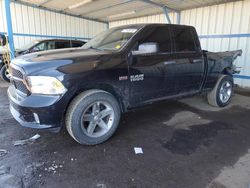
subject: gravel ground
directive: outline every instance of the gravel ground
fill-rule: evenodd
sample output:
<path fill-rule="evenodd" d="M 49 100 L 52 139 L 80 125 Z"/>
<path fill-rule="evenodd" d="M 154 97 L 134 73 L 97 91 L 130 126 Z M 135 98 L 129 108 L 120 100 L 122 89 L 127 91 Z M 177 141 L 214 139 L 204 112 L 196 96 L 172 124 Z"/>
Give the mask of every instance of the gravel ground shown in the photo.
<path fill-rule="evenodd" d="M 224 109 L 213 108 L 208 105 L 203 97 L 196 97 L 174 102 L 162 102 L 132 111 L 123 115 L 121 123 L 117 132 L 110 140 L 103 144 L 92 147 L 78 145 L 64 130 L 57 134 L 48 132 L 23 128 L 11 117 L 8 107 L 8 102 L 6 93 L 7 85 L 0 81 L 0 184 L 0 188 L 17 187 L 30 187 L 34 188 L 41 187 L 52 188 L 56 187 L 67 188 L 119 188 L 127 187 L 136 188 L 147 188 L 160 187 L 167 188 L 249 188 L 250 184 L 250 103 L 250 95 L 246 92 L 242 95 L 235 95 L 231 105 Z M 36 134 L 42 135 L 35 142 L 20 146 L 14 146 L 14 141 L 30 138 Z M 134 147 L 142 147 L 143 154 L 135 154 Z"/>

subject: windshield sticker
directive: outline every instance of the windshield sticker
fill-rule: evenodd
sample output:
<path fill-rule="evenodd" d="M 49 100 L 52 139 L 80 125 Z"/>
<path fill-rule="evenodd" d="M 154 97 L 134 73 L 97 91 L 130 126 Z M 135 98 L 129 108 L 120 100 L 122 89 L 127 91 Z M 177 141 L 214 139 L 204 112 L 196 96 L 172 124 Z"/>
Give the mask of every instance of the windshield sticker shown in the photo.
<path fill-rule="evenodd" d="M 114 47 L 117 49 L 120 49 L 121 47 L 122 46 L 118 44 Z"/>
<path fill-rule="evenodd" d="M 124 29 L 120 32 L 125 33 L 134 33 L 138 30 L 136 29 Z"/>

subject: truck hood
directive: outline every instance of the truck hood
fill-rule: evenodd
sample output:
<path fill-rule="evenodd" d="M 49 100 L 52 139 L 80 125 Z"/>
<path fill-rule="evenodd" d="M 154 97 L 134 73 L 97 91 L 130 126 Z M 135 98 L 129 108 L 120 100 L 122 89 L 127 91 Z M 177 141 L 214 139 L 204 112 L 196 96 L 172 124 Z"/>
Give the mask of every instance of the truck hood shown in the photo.
<path fill-rule="evenodd" d="M 88 64 L 88 66 L 84 66 L 86 70 L 84 71 L 90 70 L 93 64 L 97 64 L 111 58 L 112 54 L 112 52 L 102 51 L 91 49 L 74 48 L 72 49 L 52 50 L 43 52 L 33 53 L 25 55 L 18 57 L 12 61 L 13 64 L 23 69 L 23 70 L 26 74 L 30 74 L 35 72 L 39 72 L 44 70 L 53 69 L 59 69 L 63 70 L 63 67 L 72 65 L 73 68 L 75 66 L 71 64 Z"/>
<path fill-rule="evenodd" d="M 23 53 L 27 51 L 28 50 L 22 50 L 18 49 L 16 50 L 15 51 L 15 57 L 25 54 Z"/>

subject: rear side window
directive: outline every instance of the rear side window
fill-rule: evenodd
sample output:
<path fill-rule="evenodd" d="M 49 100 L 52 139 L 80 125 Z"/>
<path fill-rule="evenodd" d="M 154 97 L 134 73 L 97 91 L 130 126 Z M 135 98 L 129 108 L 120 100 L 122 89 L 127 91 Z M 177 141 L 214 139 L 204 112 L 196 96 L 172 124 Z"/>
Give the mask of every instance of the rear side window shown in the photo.
<path fill-rule="evenodd" d="M 84 42 L 72 42 L 72 47 L 79 47 L 83 46 Z"/>
<path fill-rule="evenodd" d="M 174 41 L 174 44 L 176 52 L 192 52 L 196 51 L 196 47 L 192 32 L 191 28 L 190 27 L 186 27 L 178 26 L 172 28 L 172 33 Z"/>
<path fill-rule="evenodd" d="M 171 42 L 170 31 L 168 26 L 164 26 L 160 27 L 159 26 L 151 28 L 150 28 L 146 30 L 142 40 L 139 40 L 139 45 L 143 43 L 157 43 L 157 44 L 159 47 L 159 53 L 166 53 L 171 52 Z"/>
<path fill-rule="evenodd" d="M 69 41 L 56 41 L 55 44 L 55 49 L 69 48 L 70 46 L 70 45 Z"/>
<path fill-rule="evenodd" d="M 47 44 L 47 48 L 48 50 L 52 50 L 55 49 L 55 41 L 49 41 Z"/>

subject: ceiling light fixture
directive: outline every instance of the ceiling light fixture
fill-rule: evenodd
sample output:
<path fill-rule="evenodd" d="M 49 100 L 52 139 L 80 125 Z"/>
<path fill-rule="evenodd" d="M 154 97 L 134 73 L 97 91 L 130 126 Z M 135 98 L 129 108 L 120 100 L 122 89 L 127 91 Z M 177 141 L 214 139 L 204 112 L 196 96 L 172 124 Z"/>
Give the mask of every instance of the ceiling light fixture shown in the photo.
<path fill-rule="evenodd" d="M 83 1 L 74 5 L 69 6 L 68 9 L 74 9 L 87 4 L 92 2 L 94 0 L 83 0 Z"/>
<path fill-rule="evenodd" d="M 131 15 L 136 13 L 135 9 L 134 11 L 127 12 L 119 14 L 113 15 L 108 16 L 108 18 L 114 18 L 126 16 Z"/>

